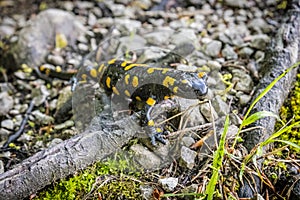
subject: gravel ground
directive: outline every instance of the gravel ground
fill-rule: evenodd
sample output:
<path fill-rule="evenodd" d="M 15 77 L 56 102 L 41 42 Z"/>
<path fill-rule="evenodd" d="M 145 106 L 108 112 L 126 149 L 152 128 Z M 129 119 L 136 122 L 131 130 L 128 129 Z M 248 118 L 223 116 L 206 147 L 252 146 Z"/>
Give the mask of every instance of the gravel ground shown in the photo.
<path fill-rule="evenodd" d="M 74 119 L 70 112 L 59 114 L 61 107 L 71 94 L 70 77 L 77 72 L 81 73 L 84 69 L 80 69 L 83 58 L 91 52 L 95 52 L 99 46 L 105 48 L 103 41 L 113 41 L 108 48 L 103 51 L 102 61 L 109 57 L 120 56 L 125 49 L 137 49 L 147 47 L 156 47 L 171 50 L 183 43 L 192 43 L 196 49 L 186 56 L 184 51 L 180 52 L 189 62 L 192 66 L 179 65 L 176 69 L 205 71 L 208 75 L 207 84 L 209 88 L 207 99 L 211 100 L 212 109 L 208 103 L 201 104 L 189 117 L 188 127 L 207 124 L 230 113 L 232 121 L 230 128 L 232 135 L 236 132 L 242 117 L 251 99 L 253 91 L 261 75 L 260 63 L 264 58 L 265 49 L 279 24 L 279 16 L 282 11 L 278 10 L 278 4 L 276 0 L 260 1 L 237 1 L 225 0 L 222 4 L 215 0 L 201 1 L 154 1 L 149 0 L 133 1 L 107 1 L 103 3 L 95 1 L 78 1 L 36 2 L 30 6 L 20 0 L 20 7 L 25 8 L 19 11 L 17 2 L 8 0 L 0 2 L 0 6 L 4 11 L 1 15 L 0 22 L 1 52 L 0 81 L 0 146 L 5 145 L 9 136 L 19 130 L 32 99 L 35 99 L 34 108 L 28 116 L 29 121 L 20 137 L 0 153 L 0 173 L 18 163 L 36 152 L 56 144 L 78 132 L 74 127 Z M 196 141 L 192 136 L 187 136 L 183 138 L 187 147 L 181 150 L 181 158 L 184 162 L 183 166 L 193 169 L 197 155 L 199 159 L 203 159 L 198 152 L 187 148 Z M 40 66 L 53 67 L 59 66 L 66 72 L 62 77 L 42 75 L 38 76 L 38 70 Z M 182 107 L 186 108 L 196 102 L 180 100 Z M 143 54 L 145 60 L 155 57 L 151 51 Z M 179 179 L 172 178 L 171 182 L 176 184 L 166 190 L 173 191 Z M 154 168 L 157 164 L 154 157 L 153 165 L 147 168 Z M 134 146 L 133 150 L 140 151 L 141 146 Z M 48 10 L 41 12 L 47 8 L 56 8 L 61 10 Z M 150 153 L 145 153 L 148 158 Z"/>

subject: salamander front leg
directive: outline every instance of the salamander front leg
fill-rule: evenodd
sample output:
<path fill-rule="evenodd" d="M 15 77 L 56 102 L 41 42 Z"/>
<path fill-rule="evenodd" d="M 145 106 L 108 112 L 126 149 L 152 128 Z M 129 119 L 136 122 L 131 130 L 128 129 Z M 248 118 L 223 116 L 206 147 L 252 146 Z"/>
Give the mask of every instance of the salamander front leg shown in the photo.
<path fill-rule="evenodd" d="M 166 144 L 166 140 L 162 137 L 163 133 L 163 130 L 157 131 L 155 127 L 155 123 L 153 119 L 151 119 L 151 114 L 153 107 L 154 103 L 152 106 L 145 106 L 148 107 L 148 108 L 146 112 L 146 116 L 147 124 L 146 128 L 149 136 L 151 140 L 151 142 L 153 146 L 157 146 L 156 141 L 158 141 L 162 143 L 162 144 Z"/>

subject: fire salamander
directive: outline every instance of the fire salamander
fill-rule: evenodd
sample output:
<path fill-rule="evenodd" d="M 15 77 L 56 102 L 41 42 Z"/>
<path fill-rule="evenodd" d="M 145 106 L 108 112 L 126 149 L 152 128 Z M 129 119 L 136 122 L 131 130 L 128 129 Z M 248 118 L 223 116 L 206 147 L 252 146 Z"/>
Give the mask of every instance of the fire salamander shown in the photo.
<path fill-rule="evenodd" d="M 108 95 L 112 95 L 112 102 L 120 102 L 121 106 L 120 109 L 130 109 L 136 112 L 141 110 L 143 114 L 141 117 L 142 125 L 146 127 L 147 133 L 151 139 L 152 144 L 156 146 L 156 140 L 164 144 L 166 143 L 162 136 L 162 131 L 157 131 L 155 128 L 155 123 L 151 116 L 152 108 L 158 103 L 164 100 L 172 98 L 174 95 L 185 98 L 192 99 L 203 99 L 208 90 L 206 83 L 207 76 L 205 73 L 189 72 L 182 71 L 170 68 L 167 66 L 159 67 L 143 64 L 133 63 L 121 60 L 112 59 L 106 64 L 102 64 L 96 68 L 87 69 L 89 74 L 83 74 L 80 78 L 79 82 L 86 82 L 88 77 L 97 80 L 102 88 L 105 90 Z M 130 100 L 125 102 L 124 99 Z"/>

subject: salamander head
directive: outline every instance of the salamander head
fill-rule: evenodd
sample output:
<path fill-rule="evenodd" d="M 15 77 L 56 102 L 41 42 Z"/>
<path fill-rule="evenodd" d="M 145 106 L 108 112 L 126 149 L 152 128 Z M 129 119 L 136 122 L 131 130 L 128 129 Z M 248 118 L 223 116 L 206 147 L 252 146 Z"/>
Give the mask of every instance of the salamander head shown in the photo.
<path fill-rule="evenodd" d="M 183 78 L 179 87 L 177 95 L 185 98 L 192 99 L 203 99 L 206 94 L 207 94 L 208 90 L 208 88 L 206 84 L 207 77 L 206 73 L 201 72 L 199 73 L 193 73 L 187 72 L 183 74 Z"/>
<path fill-rule="evenodd" d="M 195 74 L 193 75 L 198 76 L 194 79 L 192 79 L 191 83 L 195 93 L 196 94 L 198 99 L 202 99 L 207 93 L 208 92 L 208 88 L 206 84 L 207 78 L 207 74 L 202 72 L 201 73 Z"/>

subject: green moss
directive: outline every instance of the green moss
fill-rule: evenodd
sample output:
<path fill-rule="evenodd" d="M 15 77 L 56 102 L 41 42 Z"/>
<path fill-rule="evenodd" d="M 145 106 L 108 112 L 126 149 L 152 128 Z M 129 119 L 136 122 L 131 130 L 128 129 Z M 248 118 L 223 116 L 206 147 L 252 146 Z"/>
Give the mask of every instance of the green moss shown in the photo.
<path fill-rule="evenodd" d="M 300 120 L 300 74 L 298 74 L 294 89 L 291 93 L 289 99 L 282 108 L 281 111 L 280 116 L 282 120 L 286 123 L 290 121 L 290 123 L 293 123 Z M 281 139 L 284 140 L 292 142 L 298 145 L 300 145 L 300 127 L 294 127 L 294 128 L 289 131 L 288 131 L 281 136 Z M 300 150 L 292 147 L 290 148 L 297 153 L 299 154 Z"/>
<path fill-rule="evenodd" d="M 142 182 L 138 180 L 141 175 L 141 170 L 138 170 L 137 166 L 131 162 L 131 160 L 122 156 L 118 156 L 113 159 L 109 159 L 104 162 L 100 162 L 85 170 L 67 179 L 65 179 L 55 183 L 50 187 L 40 192 L 35 199 L 51 200 L 54 199 L 67 199 L 65 200 L 81 199 L 85 198 L 90 199 L 99 199 L 100 197 L 103 199 L 140 199 L 140 193 L 139 188 Z"/>

